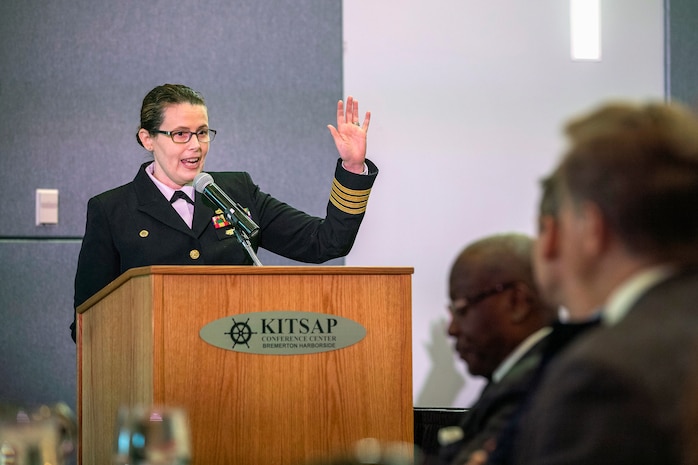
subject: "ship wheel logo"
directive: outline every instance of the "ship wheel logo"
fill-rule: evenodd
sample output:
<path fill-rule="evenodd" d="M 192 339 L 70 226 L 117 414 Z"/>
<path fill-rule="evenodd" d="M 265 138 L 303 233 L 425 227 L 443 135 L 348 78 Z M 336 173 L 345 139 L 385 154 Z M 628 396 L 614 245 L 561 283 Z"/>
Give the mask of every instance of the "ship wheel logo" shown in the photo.
<path fill-rule="evenodd" d="M 233 349 L 239 344 L 243 344 L 249 348 L 249 344 L 248 343 L 252 335 L 257 333 L 252 331 L 252 330 L 248 324 L 249 318 L 244 322 L 236 322 L 233 317 L 233 325 L 228 332 L 223 333 L 229 335 L 233 343 Z"/>

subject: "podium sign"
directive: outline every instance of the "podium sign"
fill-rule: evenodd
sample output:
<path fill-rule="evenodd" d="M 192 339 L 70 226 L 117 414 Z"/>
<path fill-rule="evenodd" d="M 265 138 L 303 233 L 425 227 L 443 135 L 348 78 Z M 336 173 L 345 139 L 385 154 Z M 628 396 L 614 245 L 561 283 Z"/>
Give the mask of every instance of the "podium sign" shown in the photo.
<path fill-rule="evenodd" d="M 270 312 L 248 313 L 217 320 L 208 324 L 199 333 L 203 340 L 220 348 L 250 353 L 276 355 L 291 355 L 315 353 L 341 349 L 358 342 L 366 336 L 366 329 L 356 322 L 336 315 L 326 315 L 309 312 L 278 311 Z"/>
<path fill-rule="evenodd" d="M 79 464 L 110 463 L 115 437 L 116 413 L 120 405 L 151 404 L 181 406 L 186 410 L 190 423 L 194 464 L 280 465 L 296 464 L 349 452 L 356 441 L 369 436 L 384 441 L 413 441 L 411 326 L 411 268 L 321 267 L 152 266 L 130 270 L 78 308 L 78 378 Z M 268 344 L 265 350 L 239 350 L 242 344 Z M 287 343 L 286 349 L 313 349 L 294 353 L 273 353 Z M 212 331 L 224 347 L 207 339 L 206 331 Z"/>

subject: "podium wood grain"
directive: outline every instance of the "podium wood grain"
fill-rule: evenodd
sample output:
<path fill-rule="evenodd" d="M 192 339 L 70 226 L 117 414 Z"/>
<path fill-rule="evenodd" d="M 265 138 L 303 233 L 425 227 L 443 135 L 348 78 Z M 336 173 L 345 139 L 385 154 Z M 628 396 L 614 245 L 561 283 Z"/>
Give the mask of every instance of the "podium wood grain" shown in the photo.
<path fill-rule="evenodd" d="M 348 452 L 356 440 L 370 436 L 385 441 L 413 441 L 411 325 L 411 268 L 333 267 L 180 267 L 154 266 L 129 271 L 78 308 L 78 370 L 79 462 L 85 465 L 109 463 L 115 436 L 115 422 L 118 405 L 139 403 L 177 405 L 186 408 L 192 432 L 194 465 L 236 464 L 300 464 L 316 458 Z M 208 344 L 199 338 L 199 330 L 212 321 L 261 311 L 302 311 L 336 315 L 356 321 L 368 330 L 365 339 L 344 349 L 305 355 L 260 355 L 224 350 Z"/>

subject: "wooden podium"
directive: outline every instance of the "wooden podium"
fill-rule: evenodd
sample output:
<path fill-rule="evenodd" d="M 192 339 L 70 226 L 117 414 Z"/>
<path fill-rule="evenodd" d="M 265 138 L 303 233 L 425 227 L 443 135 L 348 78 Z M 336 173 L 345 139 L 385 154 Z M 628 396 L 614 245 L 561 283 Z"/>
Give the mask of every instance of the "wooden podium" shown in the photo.
<path fill-rule="evenodd" d="M 77 348 L 79 445 L 77 462 L 82 465 L 109 464 L 114 449 L 116 416 L 119 405 L 151 404 L 181 406 L 186 410 L 191 430 L 193 465 L 294 465 L 349 452 L 357 440 L 370 437 L 389 442 L 396 441 L 413 442 L 413 408 L 411 330 L 411 268 L 333 267 L 153 266 L 129 270 L 78 308 Z M 274 355 L 243 353 L 217 347 L 200 339 L 200 329 L 215 320 L 249 313 L 281 310 L 320 313 L 350 319 L 366 327 L 366 336 L 357 343 L 341 349 L 301 355 Z"/>

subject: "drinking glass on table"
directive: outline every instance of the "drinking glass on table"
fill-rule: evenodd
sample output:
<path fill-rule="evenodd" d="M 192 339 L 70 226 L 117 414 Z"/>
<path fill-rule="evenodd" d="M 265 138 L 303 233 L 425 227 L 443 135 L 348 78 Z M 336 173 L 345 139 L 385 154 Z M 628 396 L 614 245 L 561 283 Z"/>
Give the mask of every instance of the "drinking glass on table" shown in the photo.
<path fill-rule="evenodd" d="M 45 404 L 35 408 L 27 408 L 4 404 L 0 406 L 0 464 L 31 465 L 61 465 L 66 464 L 73 451 L 75 426 L 74 418 L 70 409 L 66 404 L 60 403 L 50 407 Z"/>
<path fill-rule="evenodd" d="M 185 411 L 181 408 L 169 406 L 134 406 L 120 408 L 118 414 L 113 465 L 184 465 L 189 464 L 191 460 L 189 428 Z"/>

